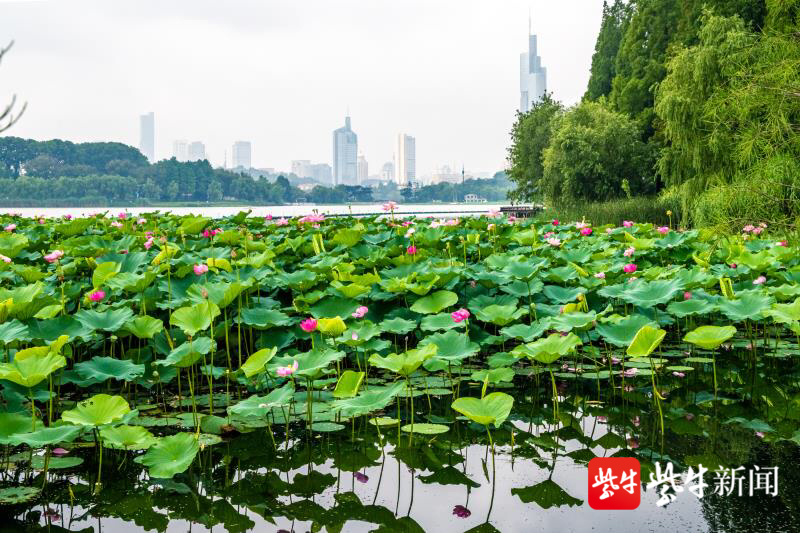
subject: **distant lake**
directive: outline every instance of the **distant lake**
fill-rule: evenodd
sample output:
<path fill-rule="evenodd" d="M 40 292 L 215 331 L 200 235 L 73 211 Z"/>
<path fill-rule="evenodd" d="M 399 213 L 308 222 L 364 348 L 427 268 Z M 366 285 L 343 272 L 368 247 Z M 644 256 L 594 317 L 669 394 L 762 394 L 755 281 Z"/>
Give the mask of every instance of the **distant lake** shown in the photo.
<path fill-rule="evenodd" d="M 236 214 L 241 211 L 252 210 L 251 216 L 293 217 L 306 215 L 315 211 L 322 214 L 331 215 L 338 214 L 342 215 L 350 213 L 357 215 L 383 213 L 382 203 L 350 205 L 342 204 L 332 205 L 328 204 L 316 205 L 312 204 L 298 205 L 266 206 L 182 207 L 159 207 L 67 208 L 0 208 L 0 213 L 18 213 L 28 217 L 43 216 L 50 217 L 58 217 L 69 214 L 76 218 L 105 211 L 114 214 L 124 211 L 134 215 L 156 211 L 173 213 L 179 215 L 194 214 L 218 218 Z M 508 204 L 493 203 L 467 204 L 443 204 L 399 204 L 395 215 L 416 214 L 422 216 L 452 216 L 479 215 Z"/>

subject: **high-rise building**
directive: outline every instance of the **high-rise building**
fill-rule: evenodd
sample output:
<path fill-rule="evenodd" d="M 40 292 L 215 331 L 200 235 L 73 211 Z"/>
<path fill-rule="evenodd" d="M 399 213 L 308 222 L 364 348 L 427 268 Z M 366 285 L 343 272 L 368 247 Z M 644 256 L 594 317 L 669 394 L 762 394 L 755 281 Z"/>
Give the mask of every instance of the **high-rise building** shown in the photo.
<path fill-rule="evenodd" d="M 188 149 L 188 161 L 199 161 L 206 160 L 205 146 L 203 142 L 198 141 L 194 141 L 189 144 Z"/>
<path fill-rule="evenodd" d="M 177 140 L 173 142 L 173 156 L 177 161 L 184 162 L 188 161 L 188 141 L 184 140 Z"/>
<path fill-rule="evenodd" d="M 345 184 L 348 185 L 356 185 L 358 180 L 357 163 L 358 142 L 356 133 L 351 128 L 350 116 L 346 116 L 345 121 L 345 126 L 337 129 L 333 133 L 333 185 Z"/>
<path fill-rule="evenodd" d="M 140 116 L 140 137 L 139 148 L 141 152 L 151 163 L 155 162 L 154 137 L 154 112 L 150 112 Z"/>
<path fill-rule="evenodd" d="M 394 157 L 394 174 L 396 182 L 400 186 L 405 186 L 410 182 L 415 181 L 416 177 L 415 150 L 415 138 L 400 132 L 396 138 Z"/>
<path fill-rule="evenodd" d="M 368 163 L 363 154 L 359 154 L 357 161 L 357 176 L 358 184 L 362 183 L 369 178 Z"/>
<path fill-rule="evenodd" d="M 529 20 L 528 52 L 520 54 L 520 112 L 527 112 L 531 108 L 533 104 L 541 100 L 545 94 L 547 89 L 546 77 L 546 68 L 542 67 L 541 60 L 538 54 L 538 49 L 537 36 L 530 33 L 530 22 Z"/>
<path fill-rule="evenodd" d="M 386 162 L 382 167 L 380 175 L 380 179 L 383 181 L 394 181 L 394 164 L 391 162 Z"/>
<path fill-rule="evenodd" d="M 332 184 L 333 181 L 332 176 L 332 171 L 331 166 L 325 163 L 320 163 L 318 164 L 311 164 L 309 167 L 309 175 L 306 177 L 310 177 L 321 184 Z"/>
<path fill-rule="evenodd" d="M 248 141 L 238 141 L 233 144 L 232 151 L 232 166 L 234 169 L 238 168 L 251 169 L 251 143 Z"/>
<path fill-rule="evenodd" d="M 311 160 L 293 160 L 291 163 L 291 172 L 299 178 L 303 178 L 310 177 L 310 172 Z"/>

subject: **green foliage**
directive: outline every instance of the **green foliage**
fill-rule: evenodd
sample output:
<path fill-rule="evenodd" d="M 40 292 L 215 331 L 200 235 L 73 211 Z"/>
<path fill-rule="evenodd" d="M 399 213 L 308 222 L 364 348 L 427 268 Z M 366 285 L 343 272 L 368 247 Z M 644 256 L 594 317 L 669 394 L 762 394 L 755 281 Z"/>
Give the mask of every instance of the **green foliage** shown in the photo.
<path fill-rule="evenodd" d="M 616 73 L 616 58 L 631 15 L 631 6 L 621 0 L 615 0 L 611 6 L 604 0 L 603 9 L 603 17 L 592 60 L 590 77 L 586 94 L 586 99 L 595 100 L 610 94 L 612 87 L 612 82 Z"/>
<path fill-rule="evenodd" d="M 623 184 L 626 180 L 635 195 L 654 193 L 655 186 L 650 169 L 652 164 L 652 153 L 650 147 L 641 141 L 641 134 L 636 123 L 624 115 L 610 110 L 601 103 L 586 101 L 567 111 L 555 124 L 550 144 L 544 153 L 544 177 L 542 181 L 542 189 L 547 200 L 555 204 L 608 200 L 624 196 Z"/>
<path fill-rule="evenodd" d="M 552 99 L 551 95 L 546 94 L 542 100 L 533 104 L 530 110 L 523 114 L 518 114 L 511 133 L 512 142 L 508 153 L 509 168 L 508 172 L 509 178 L 516 186 L 515 190 L 509 195 L 513 200 L 522 201 L 530 201 L 541 197 L 541 182 L 544 177 L 544 151 L 549 146 L 555 121 L 563 112 L 563 107 L 561 103 Z"/>

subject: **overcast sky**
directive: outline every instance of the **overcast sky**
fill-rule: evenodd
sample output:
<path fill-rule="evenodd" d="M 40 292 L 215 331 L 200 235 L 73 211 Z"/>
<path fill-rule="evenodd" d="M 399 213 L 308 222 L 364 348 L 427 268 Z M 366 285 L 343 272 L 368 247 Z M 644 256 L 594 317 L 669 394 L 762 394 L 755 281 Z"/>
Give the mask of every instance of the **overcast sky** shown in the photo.
<path fill-rule="evenodd" d="M 548 89 L 568 105 L 577 102 L 585 91 L 593 49 L 601 18 L 601 0 L 0 0 L 0 42 L 17 41 L 0 68 L 0 103 L 4 104 L 13 92 L 29 106 L 22 120 L 6 134 L 43 140 L 57 138 L 75 141 L 118 141 L 138 146 L 138 115 L 152 110 L 156 114 L 156 157 L 170 157 L 174 139 L 203 140 L 211 163 L 220 165 L 234 140 L 253 142 L 253 166 L 287 170 L 293 158 L 331 163 L 332 130 L 342 125 L 347 108 L 372 175 L 391 157 L 394 135 L 402 131 L 416 137 L 417 175 L 425 175 L 444 164 L 464 164 L 468 170 L 493 172 L 504 167 L 510 129 L 519 100 L 519 54 L 525 50 L 529 7 L 544 66 L 548 68 Z"/>

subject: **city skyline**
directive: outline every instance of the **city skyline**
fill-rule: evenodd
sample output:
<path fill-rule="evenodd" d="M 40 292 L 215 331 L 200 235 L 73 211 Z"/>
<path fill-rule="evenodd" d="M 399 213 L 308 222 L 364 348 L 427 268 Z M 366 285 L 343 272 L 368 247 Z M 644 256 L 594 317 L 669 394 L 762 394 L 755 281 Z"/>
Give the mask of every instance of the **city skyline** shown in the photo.
<path fill-rule="evenodd" d="M 602 10 L 602 1 L 590 6 L 579 0 L 550 3 L 516 0 L 500 3 L 466 3 L 444 0 L 433 5 L 416 0 L 402 6 L 383 0 L 367 3 L 345 0 L 338 6 L 316 0 L 303 0 L 299 10 L 295 2 L 280 0 L 263 4 L 249 0 L 233 0 L 223 6 L 206 0 L 161 2 L 70 0 L 62 3 L 45 0 L 34 2 L 3 2 L 0 32 L 15 40 L 14 50 L 4 60 L 0 97 L 14 93 L 29 106 L 13 135 L 43 140 L 57 138 L 78 142 L 111 140 L 139 147 L 139 114 L 155 112 L 154 157 L 170 157 L 174 139 L 201 139 L 210 162 L 216 166 L 231 162 L 231 142 L 241 138 L 253 142 L 253 167 L 289 169 L 291 160 L 300 159 L 331 163 L 331 136 L 349 105 L 362 152 L 376 175 L 384 162 L 392 160 L 396 131 L 411 131 L 422 147 L 416 161 L 418 175 L 430 174 L 445 161 L 464 161 L 467 167 L 490 173 L 504 168 L 510 130 L 519 104 L 519 54 L 525 46 L 530 7 L 542 62 L 547 65 L 547 88 L 568 105 L 579 100 L 585 89 Z M 71 79 L 69 84 L 52 84 L 53 77 Z M 424 8 L 425 17 L 413 15 Z"/>

